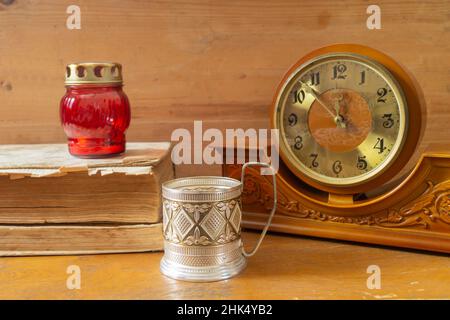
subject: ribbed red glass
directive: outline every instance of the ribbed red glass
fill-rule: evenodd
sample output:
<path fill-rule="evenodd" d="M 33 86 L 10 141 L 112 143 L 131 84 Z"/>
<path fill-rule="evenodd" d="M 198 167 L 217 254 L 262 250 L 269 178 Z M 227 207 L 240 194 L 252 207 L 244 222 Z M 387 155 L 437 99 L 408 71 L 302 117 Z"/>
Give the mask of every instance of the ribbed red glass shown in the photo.
<path fill-rule="evenodd" d="M 82 85 L 72 85 L 66 86 L 66 93 L 61 100 L 60 107 L 60 117 L 63 128 L 68 138 L 68 145 L 70 153 L 74 156 L 88 158 L 104 157 L 110 155 L 121 153 L 125 151 L 125 132 L 129 125 L 130 121 L 130 108 L 128 99 L 121 86 L 116 84 L 86 84 Z"/>

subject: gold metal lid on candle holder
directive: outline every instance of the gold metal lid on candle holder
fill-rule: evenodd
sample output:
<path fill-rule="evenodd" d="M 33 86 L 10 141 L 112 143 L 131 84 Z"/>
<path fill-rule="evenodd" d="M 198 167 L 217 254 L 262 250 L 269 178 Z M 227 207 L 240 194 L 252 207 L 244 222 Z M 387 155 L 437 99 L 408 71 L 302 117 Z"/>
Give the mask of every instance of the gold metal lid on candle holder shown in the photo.
<path fill-rule="evenodd" d="M 65 84 L 68 85 L 93 84 L 122 84 L 122 65 L 118 63 L 104 62 L 85 62 L 81 63 L 76 63 L 68 64 L 66 68 L 66 75 Z"/>

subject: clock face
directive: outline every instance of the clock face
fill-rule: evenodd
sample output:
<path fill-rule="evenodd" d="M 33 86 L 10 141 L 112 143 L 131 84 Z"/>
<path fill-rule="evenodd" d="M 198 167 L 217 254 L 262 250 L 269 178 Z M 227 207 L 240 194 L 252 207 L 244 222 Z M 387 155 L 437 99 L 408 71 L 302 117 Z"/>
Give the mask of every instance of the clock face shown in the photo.
<path fill-rule="evenodd" d="M 280 145 L 282 157 L 294 171 L 319 183 L 332 186 L 352 186 L 364 183 L 379 175 L 391 165 L 399 153 L 406 137 L 408 118 L 406 103 L 402 90 L 393 76 L 380 64 L 366 57 L 348 53 L 336 53 L 320 56 L 298 67 L 285 81 L 276 100 L 275 109 L 275 127 L 280 130 Z"/>

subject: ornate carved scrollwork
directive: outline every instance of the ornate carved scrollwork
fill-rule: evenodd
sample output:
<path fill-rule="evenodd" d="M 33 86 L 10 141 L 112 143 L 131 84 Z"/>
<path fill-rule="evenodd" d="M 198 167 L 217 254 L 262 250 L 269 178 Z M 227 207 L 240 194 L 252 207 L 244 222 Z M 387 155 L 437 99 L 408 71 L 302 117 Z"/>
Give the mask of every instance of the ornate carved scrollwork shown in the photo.
<path fill-rule="evenodd" d="M 426 181 L 427 187 L 425 191 L 413 201 L 399 208 L 389 208 L 377 213 L 357 216 L 341 216 L 309 208 L 302 203 L 294 199 L 291 199 L 285 194 L 282 191 L 278 193 L 278 214 L 286 215 L 304 219 L 329 222 L 376 226 L 386 228 L 418 228 L 429 229 L 432 225 L 440 222 L 446 225 L 450 225 L 450 179 L 436 184 L 430 180 Z M 243 205 L 257 205 L 269 210 L 273 201 L 271 188 L 267 181 L 261 176 L 249 171 L 245 180 L 245 186 L 242 198 Z M 238 166 L 230 166 L 230 172 L 239 172 L 240 170 Z"/>

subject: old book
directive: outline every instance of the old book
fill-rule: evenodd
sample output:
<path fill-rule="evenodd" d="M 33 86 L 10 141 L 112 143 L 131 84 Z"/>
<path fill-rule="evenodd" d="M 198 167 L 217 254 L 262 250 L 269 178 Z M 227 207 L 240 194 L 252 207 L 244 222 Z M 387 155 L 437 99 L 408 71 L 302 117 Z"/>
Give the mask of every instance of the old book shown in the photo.
<path fill-rule="evenodd" d="M 9 225 L 0 225 L 0 256 L 50 255 L 90 254 L 155 251 L 162 250 L 162 223 L 154 224 L 128 225 L 49 225 L 31 226 Z"/>
<path fill-rule="evenodd" d="M 0 146 L 0 255 L 59 254 L 121 252 L 156 250 L 162 249 L 161 223 L 161 183 L 174 177 L 173 168 L 170 158 L 170 143 L 128 143 L 126 153 L 115 157 L 100 159 L 80 159 L 69 155 L 66 144 L 24 145 L 8 145 Z"/>

